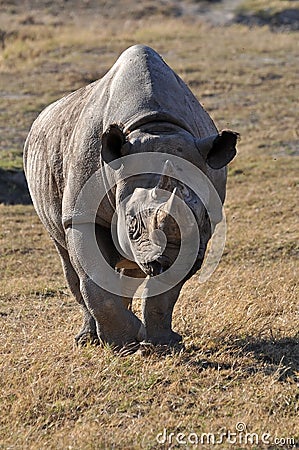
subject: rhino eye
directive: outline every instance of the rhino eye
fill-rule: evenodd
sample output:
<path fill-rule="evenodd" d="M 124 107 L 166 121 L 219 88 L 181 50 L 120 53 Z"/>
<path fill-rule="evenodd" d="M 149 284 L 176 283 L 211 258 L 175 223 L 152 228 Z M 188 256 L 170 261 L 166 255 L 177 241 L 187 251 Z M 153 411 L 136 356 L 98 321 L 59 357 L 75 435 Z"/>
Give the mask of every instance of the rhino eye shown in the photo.
<path fill-rule="evenodd" d="M 136 217 L 129 217 L 128 231 L 129 237 L 132 240 L 137 240 L 141 235 L 140 228 L 138 225 L 138 221 Z"/>

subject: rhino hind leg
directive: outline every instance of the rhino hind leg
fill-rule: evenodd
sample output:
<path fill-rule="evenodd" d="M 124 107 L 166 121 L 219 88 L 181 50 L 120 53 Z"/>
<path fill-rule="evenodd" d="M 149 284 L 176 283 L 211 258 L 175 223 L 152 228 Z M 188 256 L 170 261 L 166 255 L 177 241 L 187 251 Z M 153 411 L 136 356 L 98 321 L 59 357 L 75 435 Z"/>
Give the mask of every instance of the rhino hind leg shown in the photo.
<path fill-rule="evenodd" d="M 98 345 L 99 341 L 96 329 L 96 324 L 95 320 L 87 308 L 84 300 L 81 294 L 80 289 L 80 281 L 78 276 L 71 263 L 69 256 L 68 251 L 63 247 L 56 241 L 54 241 L 57 250 L 60 256 L 62 263 L 64 274 L 71 292 L 81 307 L 83 315 L 83 322 L 82 327 L 80 331 L 75 337 L 75 341 L 77 345 L 82 346 L 86 345 L 89 343 Z"/>
<path fill-rule="evenodd" d="M 173 309 L 179 295 L 182 285 L 181 283 L 168 291 L 159 295 L 154 296 L 150 296 L 150 291 L 145 287 L 143 298 L 143 321 L 146 332 L 146 342 L 156 345 L 164 345 L 166 344 L 172 346 L 182 342 L 182 336 L 172 330 L 171 326 Z"/>

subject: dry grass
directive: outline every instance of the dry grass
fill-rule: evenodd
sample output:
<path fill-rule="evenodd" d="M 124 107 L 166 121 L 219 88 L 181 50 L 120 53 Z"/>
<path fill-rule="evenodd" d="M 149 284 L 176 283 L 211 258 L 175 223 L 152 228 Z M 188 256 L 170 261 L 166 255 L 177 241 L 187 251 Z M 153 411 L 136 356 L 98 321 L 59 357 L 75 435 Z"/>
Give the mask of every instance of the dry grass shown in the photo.
<path fill-rule="evenodd" d="M 65 284 L 58 257 L 31 206 L 0 206 L 0 276 L 1 366 L 0 387 L 0 448 L 25 449 L 124 449 L 157 449 L 156 435 L 165 428 L 171 433 L 218 433 L 224 430 L 234 432 L 237 422 L 244 422 L 249 432 L 272 434 L 270 439 L 293 437 L 299 443 L 299 384 L 298 237 L 296 225 L 298 160 L 295 86 L 296 82 L 297 33 L 271 33 L 267 28 L 251 29 L 241 26 L 215 28 L 189 20 L 166 18 L 159 22 L 154 20 L 122 21 L 98 18 L 77 28 L 71 21 L 58 25 L 46 20 L 44 25 L 20 25 L 17 33 L 8 38 L 0 63 L 2 80 L 9 95 L 3 96 L 1 151 L 18 150 L 32 120 L 45 104 L 103 74 L 125 47 L 138 41 L 154 46 L 189 84 L 221 128 L 229 126 L 242 134 L 238 158 L 231 164 L 226 207 L 228 230 L 226 251 L 216 272 L 208 282 L 199 286 L 196 276 L 186 284 L 176 307 L 173 325 L 185 338 L 185 350 L 167 353 L 160 348 L 145 355 L 117 356 L 108 348 L 74 348 L 73 338 L 81 323 L 80 313 Z M 224 444 L 220 448 L 291 448 L 261 443 L 255 446 Z M 186 448 L 173 439 L 171 448 Z M 201 448 L 212 448 L 205 443 Z"/>
<path fill-rule="evenodd" d="M 297 2 L 297 0 L 270 0 L 266 3 L 265 0 L 244 0 L 241 4 L 240 9 L 245 12 L 246 10 L 250 13 L 258 13 L 267 12 L 272 14 L 283 11 L 284 9 L 298 7 Z"/>

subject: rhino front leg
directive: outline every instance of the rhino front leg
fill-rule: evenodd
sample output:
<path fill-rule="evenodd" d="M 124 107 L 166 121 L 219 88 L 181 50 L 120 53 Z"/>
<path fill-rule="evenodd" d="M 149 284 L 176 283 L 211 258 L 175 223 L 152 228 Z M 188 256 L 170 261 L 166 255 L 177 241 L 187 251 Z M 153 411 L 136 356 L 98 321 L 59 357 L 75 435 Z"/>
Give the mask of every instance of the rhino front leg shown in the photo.
<path fill-rule="evenodd" d="M 63 247 L 56 241 L 54 239 L 54 243 L 58 252 L 60 256 L 63 268 L 64 274 L 70 290 L 76 300 L 80 305 L 82 310 L 83 316 L 83 323 L 80 332 L 76 335 L 75 340 L 78 345 L 85 345 L 90 342 L 91 343 L 98 343 L 98 338 L 96 328 L 96 324 L 95 320 L 87 308 L 84 300 L 80 291 L 80 281 L 78 276 L 71 263 L 68 251 Z"/>
<path fill-rule="evenodd" d="M 89 313 L 94 318 L 98 337 L 102 342 L 110 344 L 117 347 L 122 347 L 128 344 L 141 341 L 144 337 L 144 326 L 140 320 L 126 307 L 128 305 L 123 300 L 122 295 L 117 295 L 106 290 L 94 281 L 84 270 L 82 266 L 81 254 L 77 252 L 76 242 L 73 238 L 73 234 L 78 232 L 68 228 L 66 235 L 67 243 L 71 262 L 76 271 L 80 280 L 80 292 Z M 96 226 L 96 238 L 99 249 L 106 260 L 114 268 L 116 256 L 115 251 L 109 230 Z M 90 226 L 87 223 L 86 228 L 87 233 L 85 235 L 85 225 L 79 234 L 80 238 L 84 242 L 88 236 Z M 97 266 L 97 262 L 96 260 L 92 262 L 92 271 L 101 271 L 101 265 Z"/>
<path fill-rule="evenodd" d="M 165 344 L 172 345 L 182 341 L 182 336 L 172 330 L 171 326 L 173 309 L 179 295 L 182 285 L 181 283 L 168 291 L 156 296 L 150 296 L 150 289 L 146 287 L 143 294 L 143 321 L 146 332 L 146 341 L 155 345 L 160 344 Z"/>
<path fill-rule="evenodd" d="M 144 327 L 142 323 L 125 305 L 122 297 L 106 291 L 89 278 L 85 277 L 81 282 L 81 291 L 87 305 L 96 321 L 97 333 L 101 341 L 117 347 L 122 347 L 128 344 L 140 341 L 144 339 Z"/>

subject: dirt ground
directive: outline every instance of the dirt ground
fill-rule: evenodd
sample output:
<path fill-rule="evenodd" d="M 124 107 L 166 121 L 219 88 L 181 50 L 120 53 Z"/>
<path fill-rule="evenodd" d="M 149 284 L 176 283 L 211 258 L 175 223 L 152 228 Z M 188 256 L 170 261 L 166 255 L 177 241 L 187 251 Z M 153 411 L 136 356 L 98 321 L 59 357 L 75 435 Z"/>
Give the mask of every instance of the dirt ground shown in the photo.
<path fill-rule="evenodd" d="M 0 55 L 0 280 L 0 449 L 110 449 L 126 450 L 180 448 L 273 450 L 299 448 L 299 411 L 298 216 L 298 33 L 292 25 L 255 24 L 249 17 L 261 18 L 260 7 L 263 2 L 263 20 L 290 9 L 298 9 L 296 0 L 244 0 L 249 7 L 233 13 L 237 2 L 147 1 L 138 2 L 88 1 L 0 1 L 0 25 L 2 40 Z M 174 312 L 174 329 L 184 336 L 184 348 L 177 352 L 163 348 L 121 357 L 107 347 L 76 348 L 73 338 L 81 326 L 81 312 L 68 290 L 57 253 L 29 201 L 22 173 L 22 147 L 32 121 L 46 105 L 68 93 L 101 77 L 111 66 L 124 49 L 136 43 L 145 43 L 155 48 L 189 86 L 221 129 L 230 127 L 241 134 L 237 157 L 229 166 L 226 206 L 227 230 L 225 251 L 216 271 L 207 282 L 200 284 L 196 275 L 184 286 Z M 231 23 L 231 13 L 237 19 L 242 12 L 242 23 Z M 229 433 L 237 433 L 238 444 L 229 439 Z M 140 314 L 140 302 L 137 298 L 133 309 Z M 223 444 L 213 445 L 212 440 L 224 439 Z"/>

